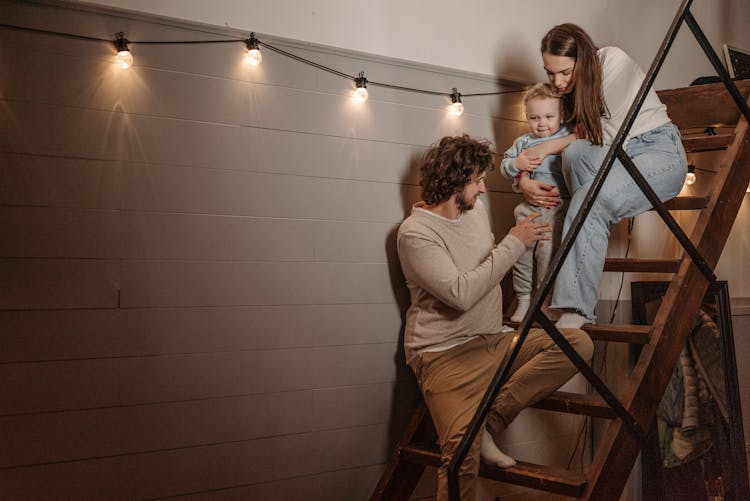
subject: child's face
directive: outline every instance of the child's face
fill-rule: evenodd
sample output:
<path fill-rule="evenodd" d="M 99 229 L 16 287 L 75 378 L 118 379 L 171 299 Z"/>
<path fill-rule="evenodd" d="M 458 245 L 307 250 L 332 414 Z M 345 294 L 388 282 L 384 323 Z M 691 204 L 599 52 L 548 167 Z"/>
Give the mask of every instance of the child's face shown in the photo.
<path fill-rule="evenodd" d="M 533 134 L 537 137 L 547 137 L 557 132 L 561 125 L 560 99 L 554 98 L 544 98 L 533 98 L 526 104 L 526 116 L 530 131 Z"/>

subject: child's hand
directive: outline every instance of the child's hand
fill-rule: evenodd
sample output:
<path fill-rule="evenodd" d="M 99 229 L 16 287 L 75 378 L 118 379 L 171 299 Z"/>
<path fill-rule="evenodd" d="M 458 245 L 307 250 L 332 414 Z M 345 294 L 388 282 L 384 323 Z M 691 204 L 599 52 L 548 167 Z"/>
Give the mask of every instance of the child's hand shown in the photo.
<path fill-rule="evenodd" d="M 529 172 L 533 171 L 542 163 L 543 157 L 534 156 L 528 149 L 520 153 L 514 160 L 513 164 L 517 170 L 522 171 Z"/>

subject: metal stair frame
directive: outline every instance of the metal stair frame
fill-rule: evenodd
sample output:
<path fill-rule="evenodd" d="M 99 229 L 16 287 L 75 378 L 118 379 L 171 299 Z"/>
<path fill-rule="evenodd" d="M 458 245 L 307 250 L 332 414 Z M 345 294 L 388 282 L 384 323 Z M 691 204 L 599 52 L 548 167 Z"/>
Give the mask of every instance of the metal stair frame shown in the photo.
<path fill-rule="evenodd" d="M 701 272 L 702 278 L 695 286 L 703 286 L 704 293 L 708 285 L 716 288 L 716 279 L 711 268 L 663 205 L 622 148 L 628 133 L 669 51 L 683 21 L 688 25 L 740 110 L 746 121 L 750 122 L 750 109 L 743 98 L 689 10 L 693 0 L 683 0 L 631 107 L 606 156 L 578 213 L 551 262 L 547 275 L 533 297 L 531 306 L 519 326 L 519 330 L 496 373 L 448 467 L 449 498 L 453 501 L 460 501 L 458 472 L 500 389 L 510 377 L 510 368 L 515 360 L 535 318 L 541 323 L 549 334 L 600 394 L 614 409 L 634 436 L 641 440 L 645 435 L 637 420 L 621 404 L 586 362 L 582 360 L 542 311 L 541 307 L 553 284 L 555 279 L 598 195 L 616 159 L 620 159 L 637 184 L 648 198 Z M 681 269 L 691 264 L 683 262 Z M 591 494 L 590 484 L 586 493 Z"/>

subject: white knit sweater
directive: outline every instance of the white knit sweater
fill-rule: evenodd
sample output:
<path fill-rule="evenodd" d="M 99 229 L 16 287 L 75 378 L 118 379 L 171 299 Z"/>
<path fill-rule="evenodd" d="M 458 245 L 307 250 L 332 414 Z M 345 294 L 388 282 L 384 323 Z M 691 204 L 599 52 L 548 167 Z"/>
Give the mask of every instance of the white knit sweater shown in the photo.
<path fill-rule="evenodd" d="M 399 258 L 411 297 L 411 305 L 407 313 L 404 343 L 407 363 L 413 366 L 414 359 L 420 352 L 444 350 L 470 340 L 478 334 L 499 332 L 502 326 L 502 295 L 499 282 L 526 248 L 518 238 L 508 235 L 496 246 L 484 205 L 479 199 L 474 207 L 455 220 L 445 218 L 425 209 L 422 202 L 414 205 L 411 215 L 400 225 L 397 241 Z"/>

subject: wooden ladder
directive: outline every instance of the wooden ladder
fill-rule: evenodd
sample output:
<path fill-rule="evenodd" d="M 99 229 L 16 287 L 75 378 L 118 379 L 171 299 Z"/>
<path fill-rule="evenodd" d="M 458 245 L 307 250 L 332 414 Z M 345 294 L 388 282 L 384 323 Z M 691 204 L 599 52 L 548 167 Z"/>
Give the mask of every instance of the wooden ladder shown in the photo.
<path fill-rule="evenodd" d="M 723 85 L 719 83 L 658 92 L 667 106 L 671 118 L 684 134 L 683 141 L 688 152 L 723 150 L 713 185 L 707 196 L 677 197 L 665 205 L 671 210 L 701 210 L 691 238 L 710 267 L 715 268 L 750 181 L 750 136 L 747 123 L 734 105 Z M 682 259 L 607 259 L 604 271 L 674 273 L 673 278 L 652 325 L 587 325 L 583 327 L 594 340 L 628 343 L 642 346 L 641 353 L 620 400 L 644 430 L 649 428 L 665 388 L 709 284 L 686 254 Z M 574 497 L 596 500 L 618 499 L 640 449 L 640 444 L 604 400 L 597 395 L 576 394 L 558 391 L 533 406 L 545 410 L 588 415 L 612 420 L 603 438 L 590 468 L 584 473 L 520 462 L 516 466 L 505 469 L 482 465 L 479 476 Z M 440 466 L 440 457 L 430 419 L 424 405 L 420 404 L 400 440 L 371 500 L 407 500 L 426 466 Z M 738 88 L 746 99 L 750 93 L 750 81 L 738 82 Z M 701 132 L 708 126 L 721 127 L 720 135 L 706 135 Z M 699 129 L 702 134 L 689 133 Z"/>
<path fill-rule="evenodd" d="M 506 470 L 482 464 L 480 476 L 577 498 L 597 501 L 618 500 L 652 423 L 659 403 L 709 285 L 706 269 L 714 270 L 726 242 L 750 181 L 750 135 L 747 121 L 722 82 L 658 92 L 672 120 L 681 129 L 686 152 L 721 151 L 714 182 L 706 196 L 679 197 L 663 205 L 669 210 L 699 210 L 700 214 L 689 239 L 702 258 L 701 269 L 687 252 L 682 259 L 609 259 L 604 271 L 673 273 L 673 277 L 652 325 L 589 325 L 584 328 L 593 339 L 641 345 L 640 354 L 621 394 L 617 398 L 622 409 L 616 410 L 602 396 L 556 392 L 534 406 L 552 411 L 582 414 L 611 420 L 599 444 L 591 466 L 582 472 L 520 462 Z M 426 466 L 438 466 L 441 459 L 428 413 L 422 403 L 415 412 L 395 450 L 370 500 L 408 500 Z M 706 43 L 689 12 L 690 1 L 685 1 L 668 35 L 667 51 L 683 19 L 689 24 L 702 46 Z M 534 296 L 536 311 L 529 313 L 520 326 L 527 330 L 532 316 L 549 331 L 549 320 L 537 311 L 548 290 L 542 290 L 540 299 Z M 737 492 L 748 493 L 747 465 L 742 453 L 741 473 L 736 480 Z M 742 81 L 735 84 L 746 104 L 750 93 L 750 81 Z M 721 131 L 715 135 L 703 134 L 708 126 Z"/>

